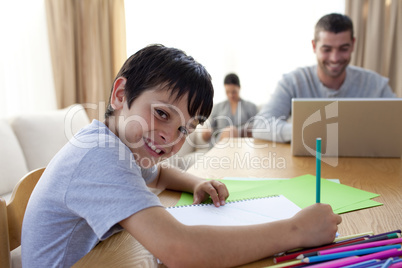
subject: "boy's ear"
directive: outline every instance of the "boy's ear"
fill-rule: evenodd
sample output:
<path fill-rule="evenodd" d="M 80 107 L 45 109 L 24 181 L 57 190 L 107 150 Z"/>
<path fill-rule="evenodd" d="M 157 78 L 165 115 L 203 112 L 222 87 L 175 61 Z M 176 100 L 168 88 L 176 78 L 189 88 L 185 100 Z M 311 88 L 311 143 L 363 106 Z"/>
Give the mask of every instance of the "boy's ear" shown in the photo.
<path fill-rule="evenodd" d="M 123 77 L 118 77 L 115 81 L 113 86 L 113 90 L 111 94 L 111 105 L 114 110 L 118 110 L 122 108 L 125 101 L 126 100 L 125 95 L 125 86 L 127 79 Z"/>

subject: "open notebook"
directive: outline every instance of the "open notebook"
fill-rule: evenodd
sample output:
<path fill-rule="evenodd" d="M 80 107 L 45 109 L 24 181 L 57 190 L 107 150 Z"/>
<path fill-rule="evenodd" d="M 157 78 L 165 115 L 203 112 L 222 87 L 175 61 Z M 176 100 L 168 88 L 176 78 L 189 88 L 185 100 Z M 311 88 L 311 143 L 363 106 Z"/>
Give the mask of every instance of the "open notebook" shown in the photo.
<path fill-rule="evenodd" d="M 275 195 L 268 197 L 235 201 L 226 203 L 226 205 L 217 208 L 212 204 L 207 204 L 193 205 L 174 207 L 168 207 L 167 211 L 173 215 L 178 220 L 182 223 L 188 225 L 206 225 L 225 226 L 248 225 L 264 223 L 289 218 L 296 214 L 301 209 L 283 195 Z"/>

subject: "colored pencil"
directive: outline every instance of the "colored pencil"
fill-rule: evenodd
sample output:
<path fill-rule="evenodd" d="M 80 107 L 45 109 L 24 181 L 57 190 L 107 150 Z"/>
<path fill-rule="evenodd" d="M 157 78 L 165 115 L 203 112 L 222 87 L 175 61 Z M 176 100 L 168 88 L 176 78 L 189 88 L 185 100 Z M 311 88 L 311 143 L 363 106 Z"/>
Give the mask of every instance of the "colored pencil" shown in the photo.
<path fill-rule="evenodd" d="M 375 242 L 368 239 L 375 239 L 378 241 L 384 239 L 399 238 L 398 234 L 399 230 L 394 231 L 394 233 L 390 234 L 391 237 L 387 236 L 390 232 L 380 234 L 373 236 L 367 236 L 363 234 L 363 236 L 354 238 L 347 240 L 329 244 L 313 248 L 307 248 L 296 251 L 291 252 L 286 254 L 287 255 L 278 256 L 273 259 L 275 264 L 281 262 L 294 259 L 301 259 L 312 256 L 316 256 L 318 252 L 324 250 L 328 249 L 341 247 L 354 245 L 361 242 L 365 243 L 370 242 Z"/>
<path fill-rule="evenodd" d="M 281 256 L 276 257 L 274 258 L 274 262 L 277 263 L 288 260 L 295 259 L 299 256 L 303 254 L 314 252 L 316 253 L 317 252 L 321 250 L 338 247 L 346 245 L 348 245 L 357 241 L 363 241 L 364 239 L 364 237 L 360 237 L 349 241 L 341 242 L 335 244 L 335 243 L 328 244 L 323 246 L 313 248 L 305 249 L 304 250 L 289 254 Z"/>
<path fill-rule="evenodd" d="M 302 261 L 300 260 L 292 260 L 294 261 L 285 262 L 271 266 L 268 267 L 272 268 L 276 268 L 289 267 L 296 266 L 302 264 Z"/>
<path fill-rule="evenodd" d="M 388 258 L 385 262 L 381 267 L 382 268 L 387 268 L 392 264 L 393 260 L 393 258 Z"/>
<path fill-rule="evenodd" d="M 397 233 L 401 234 L 401 230 L 393 230 L 395 231 L 391 231 L 375 235 L 371 236 L 372 238 L 385 235 Z"/>
<path fill-rule="evenodd" d="M 344 268 L 381 268 L 381 266 L 385 263 L 387 259 L 379 260 L 381 259 L 372 259 L 372 260 L 361 262 L 343 267 Z M 389 258 L 392 259 L 394 264 L 400 261 L 402 261 L 402 259 L 401 259 L 397 257 L 393 257 Z"/>
<path fill-rule="evenodd" d="M 368 231 L 370 232 L 367 232 L 356 234 L 346 236 L 336 237 L 333 242 L 333 243 L 337 243 L 346 241 L 362 237 L 368 237 L 373 235 L 373 231 Z M 285 255 L 293 253 L 300 252 L 306 249 L 307 248 L 295 248 L 282 253 L 282 255 Z"/>
<path fill-rule="evenodd" d="M 373 232 L 371 231 L 369 232 L 367 232 L 358 234 L 348 235 L 349 236 L 336 237 L 333 242 L 334 243 L 344 242 L 358 238 L 364 237 L 368 237 L 373 235 Z M 287 251 L 281 254 L 285 254 L 285 255 L 293 253 L 300 252 L 304 250 L 306 250 L 306 248 L 296 248 Z"/>
<path fill-rule="evenodd" d="M 384 259 L 380 260 L 377 260 L 379 261 L 375 264 L 368 265 L 361 267 L 364 268 L 380 268 L 385 264 L 388 259 Z M 392 264 L 393 266 L 395 262 L 396 264 L 400 259 L 397 257 L 390 257 L 392 258 L 388 258 L 392 260 Z"/>
<path fill-rule="evenodd" d="M 349 240 L 342 243 L 330 244 L 329 245 L 317 248 L 316 249 L 315 251 L 303 252 L 298 257 L 297 255 L 297 259 L 302 259 L 308 257 L 317 256 L 319 252 L 325 250 L 335 248 L 339 248 L 351 245 L 353 245 L 358 242 L 361 242 L 366 241 L 366 238 L 364 237 L 353 240 Z"/>
<path fill-rule="evenodd" d="M 398 262 L 393 264 L 392 263 L 392 268 L 402 268 L 402 262 Z"/>
<path fill-rule="evenodd" d="M 402 243 L 402 238 L 396 238 L 392 239 L 384 240 L 372 242 L 360 244 L 348 246 L 336 248 L 324 250 L 318 252 L 318 255 L 324 255 L 337 253 L 345 251 L 355 250 L 367 248 L 372 247 L 383 246 L 393 244 Z"/>
<path fill-rule="evenodd" d="M 351 245 L 355 245 L 360 244 L 367 243 L 384 240 L 398 238 L 402 237 L 401 236 L 401 234 L 397 233 L 392 233 L 394 234 L 389 234 L 381 236 L 369 237 L 368 237 L 361 241 L 354 242 L 349 244 L 349 246 Z"/>
<path fill-rule="evenodd" d="M 316 141 L 316 203 L 320 203 L 321 187 L 321 138 L 317 138 Z"/>
<path fill-rule="evenodd" d="M 379 252 L 366 255 L 359 257 L 353 256 L 355 257 L 348 257 L 331 261 L 321 263 L 314 265 L 309 266 L 309 268 L 313 267 L 316 268 L 332 268 L 341 267 L 349 265 L 372 259 L 383 259 L 391 257 L 401 256 L 402 254 L 402 250 L 393 248 L 395 249 L 391 249 Z"/>
<path fill-rule="evenodd" d="M 372 265 L 376 265 L 381 261 L 377 259 L 373 259 L 371 260 L 365 261 L 358 263 L 346 266 L 343 268 L 360 268 L 367 267 Z"/>
<path fill-rule="evenodd" d="M 369 254 L 383 251 L 391 249 L 400 249 L 402 245 L 398 244 L 396 245 L 391 245 L 387 246 L 375 247 L 357 250 L 354 250 L 342 252 L 332 254 L 316 256 L 305 258 L 302 261 L 305 263 L 312 263 L 326 261 L 330 260 L 339 259 L 352 256 L 357 256 Z"/>
<path fill-rule="evenodd" d="M 367 237 L 371 237 L 371 238 L 388 234 L 397 233 L 401 233 L 401 230 L 396 230 L 388 232 L 387 232 L 375 235 L 373 235 L 373 231 L 371 231 L 363 233 L 356 234 L 345 236 L 343 236 L 335 238 L 333 242 L 336 243 L 343 242 L 349 240 L 355 239 L 356 238 Z M 285 254 L 288 254 L 298 252 L 305 250 L 305 248 L 296 248 L 298 249 L 294 249 L 286 251 Z"/>
<path fill-rule="evenodd" d="M 368 232 L 357 234 L 346 236 L 339 237 L 335 238 L 334 243 L 347 240 L 356 238 L 363 237 L 372 236 L 373 234 L 373 232 L 371 231 L 369 232 Z"/>
<path fill-rule="evenodd" d="M 332 245 L 336 245 L 327 248 L 316 250 L 318 251 L 312 251 L 304 253 L 295 258 L 300 260 L 309 257 L 316 256 L 318 255 L 320 251 L 327 249 L 336 248 L 341 248 L 341 247 L 357 245 L 369 243 L 373 242 L 378 241 L 386 240 L 400 237 L 400 233 L 394 233 L 392 234 L 383 235 L 372 237 L 366 237 L 358 241 L 352 240 L 347 241 L 349 242 L 334 244 L 329 244 Z"/>

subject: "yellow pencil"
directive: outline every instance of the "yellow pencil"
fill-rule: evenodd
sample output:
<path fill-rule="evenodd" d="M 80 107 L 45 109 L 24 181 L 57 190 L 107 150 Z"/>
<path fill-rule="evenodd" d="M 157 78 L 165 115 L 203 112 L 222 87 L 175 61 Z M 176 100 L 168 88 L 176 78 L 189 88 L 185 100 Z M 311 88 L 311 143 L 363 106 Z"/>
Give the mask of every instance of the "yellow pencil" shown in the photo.
<path fill-rule="evenodd" d="M 373 235 L 374 234 L 371 230 L 370 232 L 368 232 L 357 234 L 351 235 L 340 237 L 335 238 L 334 242 L 337 242 L 350 239 L 363 236 L 369 235 Z"/>

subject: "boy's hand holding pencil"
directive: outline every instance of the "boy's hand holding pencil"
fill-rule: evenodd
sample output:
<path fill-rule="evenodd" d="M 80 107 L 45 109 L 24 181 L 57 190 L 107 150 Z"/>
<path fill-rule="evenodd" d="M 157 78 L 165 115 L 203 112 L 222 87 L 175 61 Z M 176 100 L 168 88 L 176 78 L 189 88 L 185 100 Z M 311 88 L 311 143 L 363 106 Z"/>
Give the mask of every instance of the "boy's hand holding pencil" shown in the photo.
<path fill-rule="evenodd" d="M 334 241 L 337 230 L 337 225 L 341 224 L 342 218 L 338 215 L 333 212 L 331 206 L 327 204 L 320 203 L 316 203 L 304 209 L 299 212 L 292 218 L 297 225 L 293 228 L 298 231 L 296 233 L 301 235 L 300 239 L 300 247 L 313 247 L 329 243 Z M 315 223 L 313 225 L 310 219 L 315 219 Z"/>

